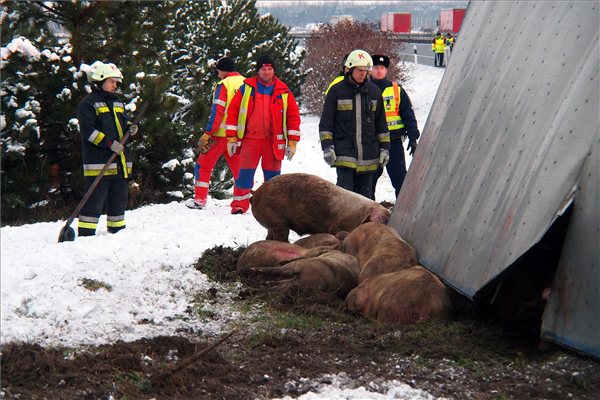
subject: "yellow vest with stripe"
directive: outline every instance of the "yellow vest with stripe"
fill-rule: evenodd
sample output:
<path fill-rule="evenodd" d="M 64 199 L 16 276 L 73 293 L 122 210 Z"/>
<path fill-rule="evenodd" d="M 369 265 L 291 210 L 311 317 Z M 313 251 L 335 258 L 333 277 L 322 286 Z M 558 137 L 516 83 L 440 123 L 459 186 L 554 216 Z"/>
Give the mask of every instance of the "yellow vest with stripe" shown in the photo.
<path fill-rule="evenodd" d="M 344 79 L 344 75 L 338 75 L 329 85 L 325 92 L 325 95 L 327 95 L 332 86 L 340 82 Z"/>
<path fill-rule="evenodd" d="M 402 129 L 405 127 L 399 114 L 400 100 L 400 88 L 397 82 L 392 82 L 392 86 L 386 87 L 382 93 L 384 107 L 388 129 L 390 131 Z"/>
<path fill-rule="evenodd" d="M 223 84 L 227 90 L 227 98 L 225 107 L 225 111 L 222 118 L 221 123 L 218 130 L 214 135 L 216 137 L 226 137 L 226 130 L 227 110 L 232 99 L 236 92 L 240 88 L 244 81 L 245 77 L 241 75 L 235 75 L 233 76 L 229 76 L 218 82 L 218 84 Z"/>

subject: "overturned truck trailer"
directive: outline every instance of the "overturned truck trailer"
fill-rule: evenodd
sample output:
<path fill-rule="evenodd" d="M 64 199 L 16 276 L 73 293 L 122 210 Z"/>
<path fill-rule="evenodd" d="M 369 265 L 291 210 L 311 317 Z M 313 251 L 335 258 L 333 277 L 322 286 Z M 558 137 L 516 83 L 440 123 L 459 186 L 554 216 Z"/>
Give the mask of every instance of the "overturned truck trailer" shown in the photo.
<path fill-rule="evenodd" d="M 544 339 L 600 358 L 600 170 L 599 159 L 600 137 L 599 25 L 600 7 L 597 2 L 494 2 L 470 2 L 461 31 L 461 40 L 455 47 L 424 129 L 421 142 L 413 160 L 389 223 L 418 250 L 420 262 L 451 286 L 472 299 L 491 285 L 544 236 L 567 208 L 570 214 L 552 287 L 542 319 L 542 335 Z"/>

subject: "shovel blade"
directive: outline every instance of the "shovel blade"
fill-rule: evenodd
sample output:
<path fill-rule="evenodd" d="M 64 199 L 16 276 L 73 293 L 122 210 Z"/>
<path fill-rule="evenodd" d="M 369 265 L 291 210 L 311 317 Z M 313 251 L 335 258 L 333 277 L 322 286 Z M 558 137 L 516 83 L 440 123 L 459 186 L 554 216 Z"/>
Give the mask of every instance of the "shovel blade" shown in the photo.
<path fill-rule="evenodd" d="M 75 239 L 75 233 L 72 227 L 65 225 L 61 230 L 59 234 L 58 243 L 64 242 L 65 241 L 74 241 Z"/>

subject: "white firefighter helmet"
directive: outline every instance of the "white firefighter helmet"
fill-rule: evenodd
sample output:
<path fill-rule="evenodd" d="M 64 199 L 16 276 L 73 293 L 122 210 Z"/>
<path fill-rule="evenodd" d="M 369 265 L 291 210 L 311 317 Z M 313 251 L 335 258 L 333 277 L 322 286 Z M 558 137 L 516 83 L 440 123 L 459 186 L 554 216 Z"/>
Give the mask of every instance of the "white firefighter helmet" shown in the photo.
<path fill-rule="evenodd" d="M 118 82 L 122 82 L 123 76 L 120 70 L 112 63 L 107 63 L 97 62 L 93 64 L 93 68 L 88 74 L 88 80 L 91 82 L 100 82 L 108 78 L 115 78 Z"/>
<path fill-rule="evenodd" d="M 349 68 L 358 67 L 373 67 L 373 61 L 370 55 L 367 51 L 357 49 L 351 52 L 346 59 L 345 63 L 345 67 Z"/>

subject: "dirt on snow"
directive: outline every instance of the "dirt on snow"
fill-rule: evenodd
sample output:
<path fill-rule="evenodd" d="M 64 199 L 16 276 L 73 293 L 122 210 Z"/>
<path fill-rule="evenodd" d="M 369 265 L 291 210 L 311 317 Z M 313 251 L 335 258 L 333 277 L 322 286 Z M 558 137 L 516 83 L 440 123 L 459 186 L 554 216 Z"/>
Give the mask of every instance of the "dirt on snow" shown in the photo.
<path fill-rule="evenodd" d="M 296 397 L 330 381 L 332 375 L 343 374 L 352 384 L 383 392 L 387 381 L 397 380 L 426 391 L 435 396 L 456 399 L 596 399 L 600 389 L 600 363 L 558 347 L 540 343 L 538 331 L 504 323 L 496 319 L 476 313 L 457 313 L 455 320 L 444 323 L 425 323 L 401 327 L 377 323 L 345 312 L 343 299 L 299 290 L 281 299 L 269 283 L 238 275 L 235 268 L 242 249 L 216 247 L 206 251 L 195 267 L 219 283 L 205 293 L 197 293 L 198 304 L 208 300 L 218 303 L 222 290 L 234 290 L 235 306 L 250 316 L 236 321 L 227 337 L 199 339 L 184 331 L 180 336 L 158 337 L 81 349 L 49 348 L 33 344 L 7 344 L 1 348 L 1 399 L 121 399 L 266 399 L 287 396 Z M 192 305 L 188 311 L 199 316 L 202 311 Z M 208 313 L 202 317 L 215 318 Z"/>

